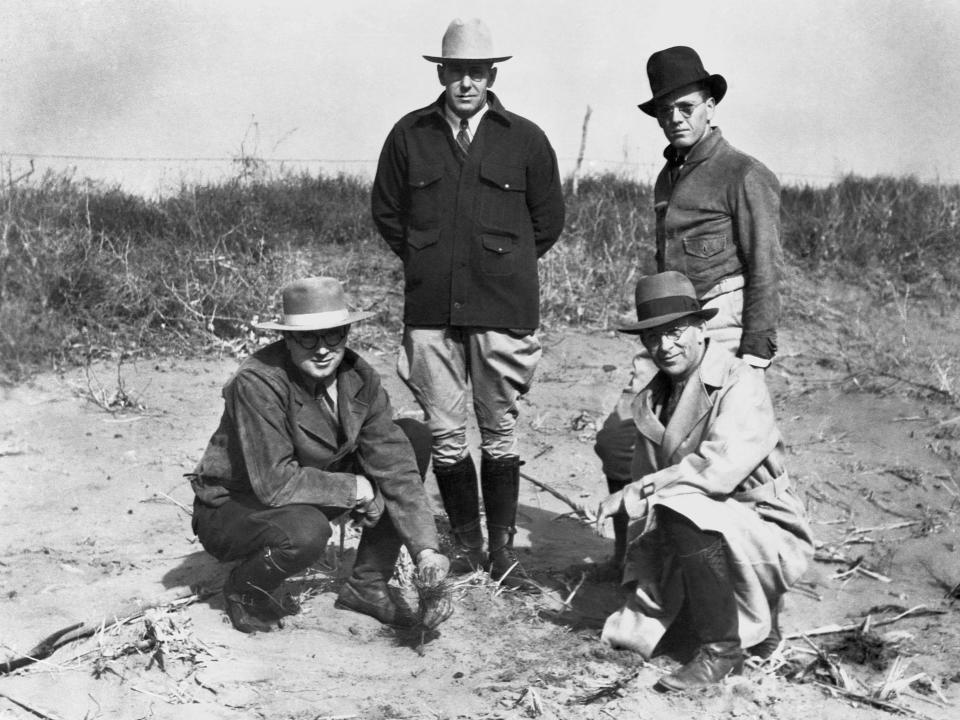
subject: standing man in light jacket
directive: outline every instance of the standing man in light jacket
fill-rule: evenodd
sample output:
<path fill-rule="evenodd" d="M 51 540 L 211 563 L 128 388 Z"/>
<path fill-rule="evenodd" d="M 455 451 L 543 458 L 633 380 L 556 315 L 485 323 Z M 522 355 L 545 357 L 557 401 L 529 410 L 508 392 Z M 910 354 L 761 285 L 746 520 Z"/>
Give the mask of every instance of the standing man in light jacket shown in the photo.
<path fill-rule="evenodd" d="M 656 52 L 650 57 L 646 68 L 653 97 L 638 106 L 644 113 L 656 119 L 669 143 L 663 154 L 667 161 L 656 181 L 654 195 L 656 218 L 656 261 L 658 271 L 675 270 L 688 276 L 705 307 L 718 310 L 705 326 L 714 347 L 722 346 L 754 368 L 767 368 L 776 352 L 780 304 L 779 287 L 783 264 L 780 237 L 780 187 L 777 179 L 766 166 L 730 145 L 717 127 L 711 125 L 717 104 L 724 98 L 728 86 L 723 76 L 708 73 L 696 51 L 681 45 Z M 596 446 L 611 493 L 628 483 L 633 434 L 630 408 L 632 400 L 656 369 L 643 351 L 634 360 L 634 378 L 598 434 Z M 615 570 L 622 564 L 627 521 L 623 516 L 614 519 L 615 545 L 613 564 Z"/>
<path fill-rule="evenodd" d="M 612 645 L 652 656 L 668 628 L 682 617 L 696 637 L 697 653 L 679 669 L 659 679 L 664 690 L 684 691 L 712 684 L 741 671 L 746 653 L 766 658 L 778 647 L 781 637 L 778 622 L 782 596 L 803 575 L 814 549 L 802 502 L 794 490 L 786 470 L 784 449 L 763 375 L 710 339 L 706 325 L 720 313 L 701 304 L 691 283 L 680 273 L 671 271 L 641 278 L 636 285 L 637 322 L 620 330 L 638 335 L 659 371 L 633 401 L 631 422 L 635 439 L 630 482 L 602 502 L 597 513 L 598 527 L 609 517 L 625 514 L 631 521 L 623 584 L 632 592 L 625 605 L 607 619 L 601 639 Z"/>
<path fill-rule="evenodd" d="M 557 241 L 564 223 L 564 200 L 555 153 L 542 130 L 527 119 L 507 111 L 492 91 L 499 64 L 512 56 L 495 54 L 490 30 L 480 19 L 451 21 L 443 37 L 441 55 L 423 57 L 435 65 L 443 93 L 434 102 L 401 118 L 390 132 L 383 147 L 372 192 L 372 217 L 387 244 L 403 262 L 405 282 L 404 332 L 397 370 L 420 404 L 432 434 L 434 471 L 457 546 L 452 570 L 462 572 L 482 566 L 507 586 L 529 587 L 528 577 L 512 549 L 518 502 L 520 463 L 516 432 L 518 398 L 529 390 L 542 350 L 535 333 L 539 323 L 538 259 Z M 488 532 L 488 556 L 484 557 L 476 469 L 466 441 L 468 388 L 481 435 L 480 483 Z"/>

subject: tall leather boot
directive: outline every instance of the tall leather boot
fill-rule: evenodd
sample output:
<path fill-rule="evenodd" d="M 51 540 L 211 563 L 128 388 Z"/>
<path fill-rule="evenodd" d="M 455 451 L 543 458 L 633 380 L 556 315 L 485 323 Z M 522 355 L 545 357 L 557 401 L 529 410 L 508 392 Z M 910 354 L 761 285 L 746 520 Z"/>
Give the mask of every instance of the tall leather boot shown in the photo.
<path fill-rule="evenodd" d="M 506 587 L 535 593 L 539 589 L 523 568 L 513 548 L 513 538 L 516 532 L 515 526 L 519 494 L 519 477 L 520 459 L 516 456 L 506 456 L 499 458 L 491 458 L 484 455 L 481 459 L 481 486 L 487 522 L 489 559 L 487 569 L 492 579 L 497 580 Z"/>
<path fill-rule="evenodd" d="M 434 471 L 443 504 L 449 520 L 454 538 L 454 547 L 450 555 L 451 565 L 450 570 L 451 574 L 463 574 L 473 572 L 484 565 L 483 540 L 480 519 L 479 496 L 476 469 L 473 461 L 469 454 L 452 465 L 434 465 Z"/>
<path fill-rule="evenodd" d="M 396 627 L 411 627 L 417 622 L 408 605 L 389 591 L 388 582 L 392 576 L 402 544 L 401 539 L 389 515 L 385 513 L 375 526 L 364 529 L 358 546 L 356 558 L 351 576 L 342 586 L 334 606 L 369 615 L 384 624 Z"/>
<path fill-rule="evenodd" d="M 223 588 L 226 612 L 235 628 L 243 633 L 268 632 L 278 627 L 280 619 L 288 613 L 274 595 L 288 575 L 290 574 L 278 565 L 269 546 L 245 559 L 231 571 Z"/>
<path fill-rule="evenodd" d="M 683 577 L 690 613 L 690 620 L 701 641 L 701 645 L 695 656 L 678 670 L 659 679 L 659 687 L 669 691 L 685 691 L 717 683 L 730 674 L 740 674 L 743 668 L 744 654 L 740 644 L 738 628 L 738 610 L 724 542 L 721 536 L 703 531 L 685 518 L 665 508 L 657 515 L 669 543 L 675 548 Z"/>

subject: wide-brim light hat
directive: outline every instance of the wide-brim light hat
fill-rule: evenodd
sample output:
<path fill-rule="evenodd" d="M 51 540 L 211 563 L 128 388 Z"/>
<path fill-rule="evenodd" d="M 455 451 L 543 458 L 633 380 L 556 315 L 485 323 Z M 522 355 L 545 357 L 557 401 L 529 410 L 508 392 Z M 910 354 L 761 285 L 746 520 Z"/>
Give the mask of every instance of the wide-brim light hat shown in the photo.
<path fill-rule="evenodd" d="M 255 327 L 262 330 L 293 331 L 309 331 L 322 330 L 346 325 L 372 316 L 376 313 L 364 311 L 356 312 L 348 309 L 344 292 L 339 281 L 331 277 L 311 277 L 290 282 L 282 288 L 282 314 L 278 320 L 256 323 Z"/>
<path fill-rule="evenodd" d="M 706 320 L 716 316 L 718 308 L 703 308 L 689 279 L 682 273 L 675 271 L 667 271 L 662 273 L 642 277 L 636 282 L 635 297 L 637 322 L 618 328 L 620 332 L 631 334 L 639 334 L 645 330 L 670 323 L 682 318 L 690 316 Z"/>
<path fill-rule="evenodd" d="M 489 29 L 482 20 L 475 18 L 466 21 L 456 18 L 448 26 L 443 36 L 440 56 L 422 55 L 425 59 L 431 62 L 442 64 L 453 61 L 462 62 L 478 62 L 497 63 L 510 59 L 513 55 L 497 55 L 494 50 L 492 35 Z"/>
<path fill-rule="evenodd" d="M 685 46 L 675 46 L 657 52 L 650 56 L 647 65 L 647 74 L 653 96 L 650 100 L 637 105 L 643 112 L 656 118 L 656 102 L 674 91 L 693 84 L 703 84 L 718 104 L 727 92 L 727 83 L 723 75 L 707 73 L 696 50 Z"/>

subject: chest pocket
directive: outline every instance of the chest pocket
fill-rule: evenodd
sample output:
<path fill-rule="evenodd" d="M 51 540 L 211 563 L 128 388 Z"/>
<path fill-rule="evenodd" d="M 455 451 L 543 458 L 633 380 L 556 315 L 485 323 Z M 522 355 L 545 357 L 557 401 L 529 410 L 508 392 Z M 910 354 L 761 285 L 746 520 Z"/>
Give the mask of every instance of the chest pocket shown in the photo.
<path fill-rule="evenodd" d="M 526 183 L 524 167 L 512 166 L 490 161 L 482 161 L 480 171 L 480 175 L 483 180 L 503 191 L 526 192 Z"/>
<path fill-rule="evenodd" d="M 695 237 L 685 237 L 683 240 L 684 249 L 686 254 L 699 258 L 709 258 L 723 251 L 727 244 L 727 236 L 724 234 L 714 234 Z"/>
<path fill-rule="evenodd" d="M 408 187 L 410 198 L 410 204 L 409 225 L 411 229 L 422 230 L 438 227 L 439 223 L 440 190 L 443 173 L 442 165 L 436 164 L 423 164 L 421 165 L 411 165 L 408 177 Z"/>
<path fill-rule="evenodd" d="M 526 206 L 526 175 L 523 167 L 486 160 L 481 162 L 480 170 L 481 190 L 481 207 L 480 222 L 486 230 L 515 232 L 529 222 L 529 212 Z"/>

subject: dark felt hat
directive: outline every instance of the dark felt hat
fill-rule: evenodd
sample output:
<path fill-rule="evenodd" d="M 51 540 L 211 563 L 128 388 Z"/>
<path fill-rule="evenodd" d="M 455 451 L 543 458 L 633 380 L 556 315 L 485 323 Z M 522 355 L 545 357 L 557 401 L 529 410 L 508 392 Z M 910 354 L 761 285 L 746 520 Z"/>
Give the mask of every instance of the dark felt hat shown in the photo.
<path fill-rule="evenodd" d="M 662 273 L 641 277 L 637 283 L 635 293 L 636 310 L 638 322 L 618 328 L 619 331 L 630 334 L 639 334 L 645 330 L 670 323 L 683 317 L 692 316 L 708 320 L 717 314 L 718 308 L 703 308 L 689 279 L 680 272 L 667 271 Z"/>
<path fill-rule="evenodd" d="M 699 56 L 692 48 L 684 46 L 676 46 L 659 51 L 650 56 L 647 65 L 647 73 L 653 98 L 637 106 L 646 114 L 656 117 L 656 102 L 661 98 L 683 87 L 697 83 L 703 84 L 718 104 L 724 96 L 727 89 L 727 83 L 722 75 L 707 73 Z"/>

